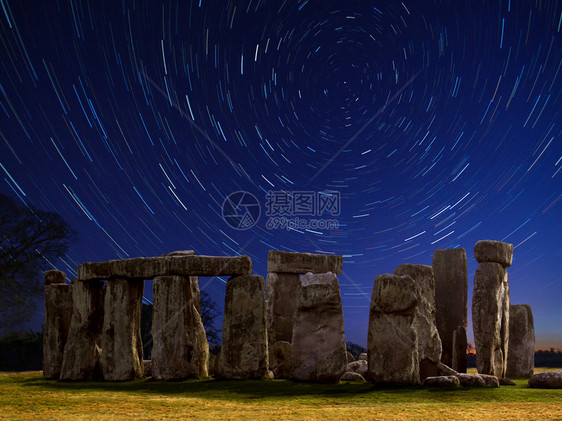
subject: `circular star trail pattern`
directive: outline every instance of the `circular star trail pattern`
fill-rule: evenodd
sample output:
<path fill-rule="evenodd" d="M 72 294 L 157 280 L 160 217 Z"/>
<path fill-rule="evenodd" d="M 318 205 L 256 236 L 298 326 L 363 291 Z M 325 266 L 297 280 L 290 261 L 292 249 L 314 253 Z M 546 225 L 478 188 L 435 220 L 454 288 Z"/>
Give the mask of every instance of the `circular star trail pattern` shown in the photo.
<path fill-rule="evenodd" d="M 220 255 L 248 254 L 256 272 L 265 275 L 268 249 L 344 254 L 344 273 L 340 278 L 348 339 L 365 344 L 370 294 L 375 274 L 392 272 L 400 262 L 430 264 L 434 249 L 465 247 L 469 260 L 469 303 L 476 264 L 471 250 L 478 239 L 494 239 L 514 243 L 516 253 L 510 273 L 512 302 L 532 304 L 539 346 L 562 345 L 560 298 L 561 213 L 562 3 L 554 1 L 394 2 L 285 0 L 217 1 L 61 1 L 53 2 L 1 0 L 0 137 L 1 191 L 34 206 L 60 213 L 79 233 L 79 239 L 65 258 L 51 265 L 74 276 L 79 262 L 154 255 L 191 248 L 199 254 Z M 342 204 L 338 230 L 268 229 L 265 208 L 267 191 L 339 191 Z M 223 220 L 221 207 L 229 193 L 247 191 L 262 201 L 261 219 L 249 230 L 235 230 Z M 201 278 L 201 287 L 222 303 L 226 279 Z"/>

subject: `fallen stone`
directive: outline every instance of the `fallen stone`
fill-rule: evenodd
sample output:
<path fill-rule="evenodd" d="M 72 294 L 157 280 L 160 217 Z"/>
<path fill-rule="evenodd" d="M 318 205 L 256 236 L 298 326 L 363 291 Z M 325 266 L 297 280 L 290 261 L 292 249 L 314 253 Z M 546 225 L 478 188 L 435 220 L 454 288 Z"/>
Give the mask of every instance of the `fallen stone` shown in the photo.
<path fill-rule="evenodd" d="M 353 355 L 349 352 L 346 353 L 347 357 L 347 363 L 349 363 L 355 361 L 355 359 Z"/>
<path fill-rule="evenodd" d="M 521 305 L 510 305 L 509 312 L 509 341 L 507 361 L 506 376 L 511 378 L 532 377 L 534 370 L 535 338 L 533 315 L 530 305 L 523 304 Z"/>
<path fill-rule="evenodd" d="M 208 368 L 209 348 L 204 327 L 197 309 L 197 300 L 200 296 L 197 277 L 172 276 L 172 277 L 163 276 L 154 278 L 153 290 L 152 334 L 153 342 L 152 354 L 153 376 L 156 380 L 178 380 L 188 378 L 199 378 L 208 376 Z"/>
<path fill-rule="evenodd" d="M 368 357 L 368 354 L 366 353 L 360 353 L 358 357 L 358 360 L 363 360 L 367 361 Z"/>
<path fill-rule="evenodd" d="M 219 375 L 224 378 L 233 379 L 241 379 L 262 378 L 267 375 L 268 367 L 268 349 L 265 304 L 265 286 L 263 277 L 256 275 L 244 275 L 230 278 L 227 282 L 226 288 L 224 318 L 222 336 L 222 345 L 219 366 Z"/>
<path fill-rule="evenodd" d="M 267 311 L 268 337 L 270 349 L 270 354 L 274 343 L 282 341 L 291 342 L 292 336 L 294 317 L 299 295 L 300 285 L 299 275 L 292 273 L 281 273 L 269 272 L 266 277 Z"/>
<path fill-rule="evenodd" d="M 466 344 L 468 279 L 467 272 L 467 258 L 465 249 L 461 248 L 435 250 L 432 263 L 435 281 L 435 311 L 436 324 L 442 344 L 441 362 L 460 372 L 466 372 Z M 461 348 L 463 343 L 465 344 L 464 352 L 458 352 Z M 457 342 L 454 343 L 454 332 L 457 332 Z M 453 358 L 454 350 L 458 350 L 455 357 Z M 464 337 L 461 336 L 464 330 Z"/>
<path fill-rule="evenodd" d="M 417 301 L 420 294 L 418 285 L 409 277 L 385 274 L 376 276 L 374 283 L 371 300 L 368 333 L 368 379 L 376 383 L 391 384 L 420 384 L 418 340 L 417 333 L 413 323 L 418 312 L 417 307 Z"/>
<path fill-rule="evenodd" d="M 46 285 L 57 284 L 65 284 L 66 282 L 66 275 L 64 272 L 57 270 L 49 270 L 44 273 L 44 284 Z"/>
<path fill-rule="evenodd" d="M 512 380 L 508 378 L 499 378 L 498 380 L 500 385 L 505 386 L 516 386 L 516 383 Z"/>
<path fill-rule="evenodd" d="M 422 380 L 427 377 L 436 376 L 435 366 L 441 359 L 441 342 L 436 325 L 435 314 L 435 285 L 432 267 L 424 265 L 402 264 L 394 270 L 394 275 L 403 276 L 408 276 L 414 280 L 418 287 L 419 294 L 417 304 L 418 311 L 414 319 L 413 326 L 417 333 L 419 358 L 420 378 Z"/>
<path fill-rule="evenodd" d="M 483 377 L 482 377 L 478 374 L 474 374 L 458 373 L 456 376 L 459 380 L 461 386 L 468 387 L 482 387 L 486 386 L 486 382 Z"/>
<path fill-rule="evenodd" d="M 507 272 L 499 263 L 485 262 L 479 265 L 476 271 L 474 283 L 474 289 L 472 305 L 473 325 L 477 359 L 477 369 L 480 374 L 487 374 L 499 377 L 505 377 L 506 362 L 507 358 L 509 328 L 509 288 Z"/>
<path fill-rule="evenodd" d="M 355 372 L 361 374 L 365 378 L 368 374 L 368 362 L 365 360 L 359 360 L 347 364 L 346 369 L 346 371 L 351 372 Z"/>
<path fill-rule="evenodd" d="M 360 374 L 356 372 L 346 372 L 341 376 L 340 381 L 346 381 L 361 382 L 365 382 L 365 378 Z"/>
<path fill-rule="evenodd" d="M 478 263 L 491 262 L 500 263 L 505 268 L 511 266 L 513 257 L 513 244 L 511 244 L 499 241 L 486 240 L 482 240 L 475 243 L 474 252 L 475 258 Z"/>
<path fill-rule="evenodd" d="M 108 280 L 104 305 L 105 311 L 102 334 L 102 360 L 103 376 L 106 381 L 121 381 L 138 379 L 143 377 L 143 352 L 140 323 L 141 315 L 141 308 L 144 285 L 144 280 L 114 279 Z"/>
<path fill-rule="evenodd" d="M 62 283 L 50 283 L 45 286 L 45 320 L 43 336 L 43 374 L 46 378 L 55 379 L 59 379 L 63 361 L 64 350 L 68 337 L 72 316 L 73 307 L 72 296 L 72 286 Z M 65 274 L 60 271 L 65 279 Z"/>
<path fill-rule="evenodd" d="M 152 279 L 157 276 L 169 276 L 173 275 L 186 276 L 221 276 L 250 274 L 252 270 L 252 263 L 249 257 L 245 256 L 226 257 L 222 256 L 211 256 L 181 255 L 177 256 L 122 259 L 103 262 L 87 262 L 78 266 L 78 279 L 83 281 L 90 280 L 106 280 L 112 278 L 137 279 Z"/>
<path fill-rule="evenodd" d="M 460 374 L 455 370 L 442 363 L 438 363 L 437 362 L 436 367 L 440 376 L 441 376 L 455 375 Z"/>
<path fill-rule="evenodd" d="M 534 388 L 557 389 L 562 389 L 562 371 L 558 371 L 556 372 L 544 372 L 533 375 L 528 381 L 529 387 Z"/>
<path fill-rule="evenodd" d="M 287 379 L 291 378 L 292 374 L 291 355 L 291 343 L 287 341 L 277 341 L 273 346 L 270 352 L 270 368 L 273 372 L 276 378 L 283 378 Z"/>
<path fill-rule="evenodd" d="M 100 281 L 84 282 L 74 281 L 72 289 L 72 295 L 73 309 L 68 338 L 66 342 L 60 376 L 60 380 L 91 380 L 101 378 L 101 337 L 104 315 L 104 283 Z"/>
<path fill-rule="evenodd" d="M 430 387 L 454 388 L 458 387 L 460 383 L 458 378 L 454 376 L 436 376 L 434 377 L 429 377 L 425 378 L 423 382 L 423 386 Z"/>
<path fill-rule="evenodd" d="M 310 273 L 320 274 L 330 272 L 341 276 L 343 261 L 342 256 L 313 254 L 307 253 L 299 253 L 269 250 L 268 257 L 268 272 L 291 273 L 301 274 Z"/>
<path fill-rule="evenodd" d="M 480 374 L 478 375 L 485 381 L 486 385 L 486 386 L 494 388 L 499 387 L 499 381 L 498 377 L 492 375 Z"/>
<path fill-rule="evenodd" d="M 327 383 L 337 383 L 344 372 L 347 360 L 342 305 L 338 279 L 333 273 L 319 274 L 308 273 L 301 277 L 301 288 L 296 313 L 291 344 L 292 372 L 293 378 L 297 380 Z"/>

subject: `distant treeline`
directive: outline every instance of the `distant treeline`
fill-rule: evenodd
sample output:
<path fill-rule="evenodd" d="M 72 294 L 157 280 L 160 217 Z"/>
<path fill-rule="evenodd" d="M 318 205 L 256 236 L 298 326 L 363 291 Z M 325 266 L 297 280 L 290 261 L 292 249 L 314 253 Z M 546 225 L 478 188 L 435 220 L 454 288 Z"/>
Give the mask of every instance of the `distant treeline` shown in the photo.
<path fill-rule="evenodd" d="M 43 336 L 42 332 L 33 332 L 29 331 L 21 333 L 12 333 L 0 338 L 0 371 L 36 371 L 42 369 Z M 562 367 L 562 350 L 552 348 L 549 350 L 540 350 L 535 353 L 535 367 L 551 367 L 555 368 Z M 361 352 L 366 352 L 365 347 L 349 342 L 348 341 L 347 346 L 356 359 Z M 476 356 L 473 352 L 467 355 L 468 363 L 468 367 L 476 367 Z"/>

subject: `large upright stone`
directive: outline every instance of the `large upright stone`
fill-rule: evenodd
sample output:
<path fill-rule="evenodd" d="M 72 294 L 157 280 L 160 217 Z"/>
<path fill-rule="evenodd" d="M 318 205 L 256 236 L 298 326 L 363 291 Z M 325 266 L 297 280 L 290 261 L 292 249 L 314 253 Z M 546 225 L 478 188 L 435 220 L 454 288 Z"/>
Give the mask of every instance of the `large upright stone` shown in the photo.
<path fill-rule="evenodd" d="M 45 321 L 43 337 L 43 375 L 47 378 L 58 379 L 60 375 L 65 347 L 69 331 L 72 315 L 72 286 L 65 283 L 66 275 L 61 271 L 47 271 L 44 276 L 45 282 Z M 57 283 L 51 282 L 54 280 L 58 281 Z"/>
<path fill-rule="evenodd" d="M 436 323 L 442 344 L 441 362 L 459 372 L 466 373 L 467 365 L 466 353 L 467 305 L 468 280 L 467 271 L 467 258 L 465 249 L 461 248 L 435 250 L 432 263 L 435 281 L 435 289 Z M 456 331 L 456 342 L 454 336 Z"/>
<path fill-rule="evenodd" d="M 436 366 L 441 360 L 442 347 L 440 337 L 436 326 L 435 309 L 435 284 L 432 266 L 408 264 L 401 264 L 394 270 L 394 275 L 411 277 L 418 286 L 419 295 L 417 304 L 418 310 L 414 319 L 413 326 L 417 333 L 419 358 L 420 376 L 421 380 L 438 374 Z"/>
<path fill-rule="evenodd" d="M 325 255 L 305 253 L 286 252 L 282 251 L 269 250 L 268 257 L 268 272 L 293 273 L 300 274 L 304 274 L 309 272 L 317 274 L 331 272 L 338 275 L 341 275 L 343 260 L 342 256 L 332 255 Z"/>
<path fill-rule="evenodd" d="M 534 370 L 535 337 L 533 316 L 531 306 L 526 304 L 519 305 L 510 305 L 509 312 L 509 342 L 507 362 L 506 377 L 511 378 L 532 377 Z"/>
<path fill-rule="evenodd" d="M 60 380 L 84 380 L 99 379 L 101 375 L 100 361 L 101 357 L 101 334 L 104 316 L 104 283 L 99 281 L 84 282 L 73 280 L 72 295 L 73 308 L 69 332 L 64 351 Z"/>
<path fill-rule="evenodd" d="M 376 383 L 401 384 L 420 384 L 419 363 L 418 338 L 414 322 L 418 309 L 419 286 L 408 276 L 401 276 L 386 274 L 376 276 L 373 287 L 370 310 L 368 337 L 368 379 Z"/>
<path fill-rule="evenodd" d="M 226 289 L 224 317 L 222 336 L 222 345 L 219 364 L 219 373 L 220 377 L 232 379 L 241 379 L 262 378 L 268 374 L 268 351 L 265 304 L 265 287 L 263 277 L 256 275 L 231 277 L 227 282 Z"/>
<path fill-rule="evenodd" d="M 478 263 L 491 262 L 500 263 L 505 268 L 511 266 L 513 257 L 513 244 L 511 244 L 499 241 L 487 240 L 482 240 L 475 243 L 474 252 L 475 258 Z"/>
<path fill-rule="evenodd" d="M 78 266 L 78 280 L 103 280 L 112 278 L 131 279 L 152 279 L 156 276 L 168 276 L 172 275 L 189 276 L 207 276 L 240 275 L 250 274 L 252 270 L 252 262 L 248 256 L 237 256 L 233 257 L 219 256 L 200 256 L 187 254 L 159 257 L 137 258 L 114 260 L 103 262 L 87 262 Z"/>
<path fill-rule="evenodd" d="M 291 342 L 292 338 L 294 317 L 300 290 L 300 280 L 298 274 L 290 273 L 281 273 L 269 272 L 266 277 L 267 309 L 268 338 L 271 352 L 273 344 L 279 341 Z"/>
<path fill-rule="evenodd" d="M 142 299 L 144 284 L 144 279 L 125 279 L 113 278 L 108 281 L 105 296 L 105 311 L 102 335 L 102 366 L 104 379 L 110 381 L 118 381 L 131 380 L 143 377 L 143 353 L 140 324 Z"/>
<path fill-rule="evenodd" d="M 153 340 L 152 359 L 153 378 L 159 380 L 178 380 L 193 377 L 200 378 L 208 375 L 209 348 L 204 327 L 197 309 L 197 301 L 199 289 L 197 277 L 190 277 L 174 276 L 172 277 L 155 277 L 153 286 L 152 336 Z M 195 289 L 197 293 L 193 293 Z"/>
<path fill-rule="evenodd" d="M 345 371 L 347 360 L 347 353 L 345 341 L 344 323 L 341 298 L 338 279 L 333 273 L 317 274 L 308 273 L 301 277 L 301 287 L 296 311 L 291 344 L 292 377 L 297 380 L 330 383 L 338 382 Z"/>
<path fill-rule="evenodd" d="M 485 262 L 479 264 L 475 275 L 472 308 L 472 313 L 478 372 L 482 374 L 493 375 L 499 378 L 505 377 L 505 373 L 507 358 L 509 331 L 509 288 L 507 270 L 499 263 Z"/>

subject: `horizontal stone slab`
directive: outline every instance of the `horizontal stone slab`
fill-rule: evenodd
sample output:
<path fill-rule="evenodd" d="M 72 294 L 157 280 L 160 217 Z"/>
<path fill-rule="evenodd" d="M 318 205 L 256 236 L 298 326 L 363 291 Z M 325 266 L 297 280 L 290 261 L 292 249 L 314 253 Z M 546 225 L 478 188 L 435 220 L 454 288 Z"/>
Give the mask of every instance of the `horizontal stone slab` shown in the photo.
<path fill-rule="evenodd" d="M 268 272 L 291 273 L 305 274 L 309 272 L 317 274 L 331 272 L 340 276 L 342 272 L 343 259 L 341 255 L 325 255 L 305 253 L 286 252 L 282 251 L 269 250 L 268 259 Z"/>
<path fill-rule="evenodd" d="M 503 267 L 507 267 L 511 266 L 513 257 L 513 244 L 498 241 L 488 240 L 482 240 L 475 243 L 474 252 L 475 258 L 478 263 L 491 262 L 500 263 Z"/>
<path fill-rule="evenodd" d="M 138 258 L 115 260 L 103 262 L 87 262 L 78 266 L 78 280 L 84 281 L 97 280 L 103 280 L 113 278 L 126 278 L 149 279 L 159 276 L 179 275 L 184 276 L 222 276 L 249 275 L 252 271 L 252 262 L 248 256 L 238 256 L 232 257 L 214 256 L 181 255 L 177 256 Z"/>

